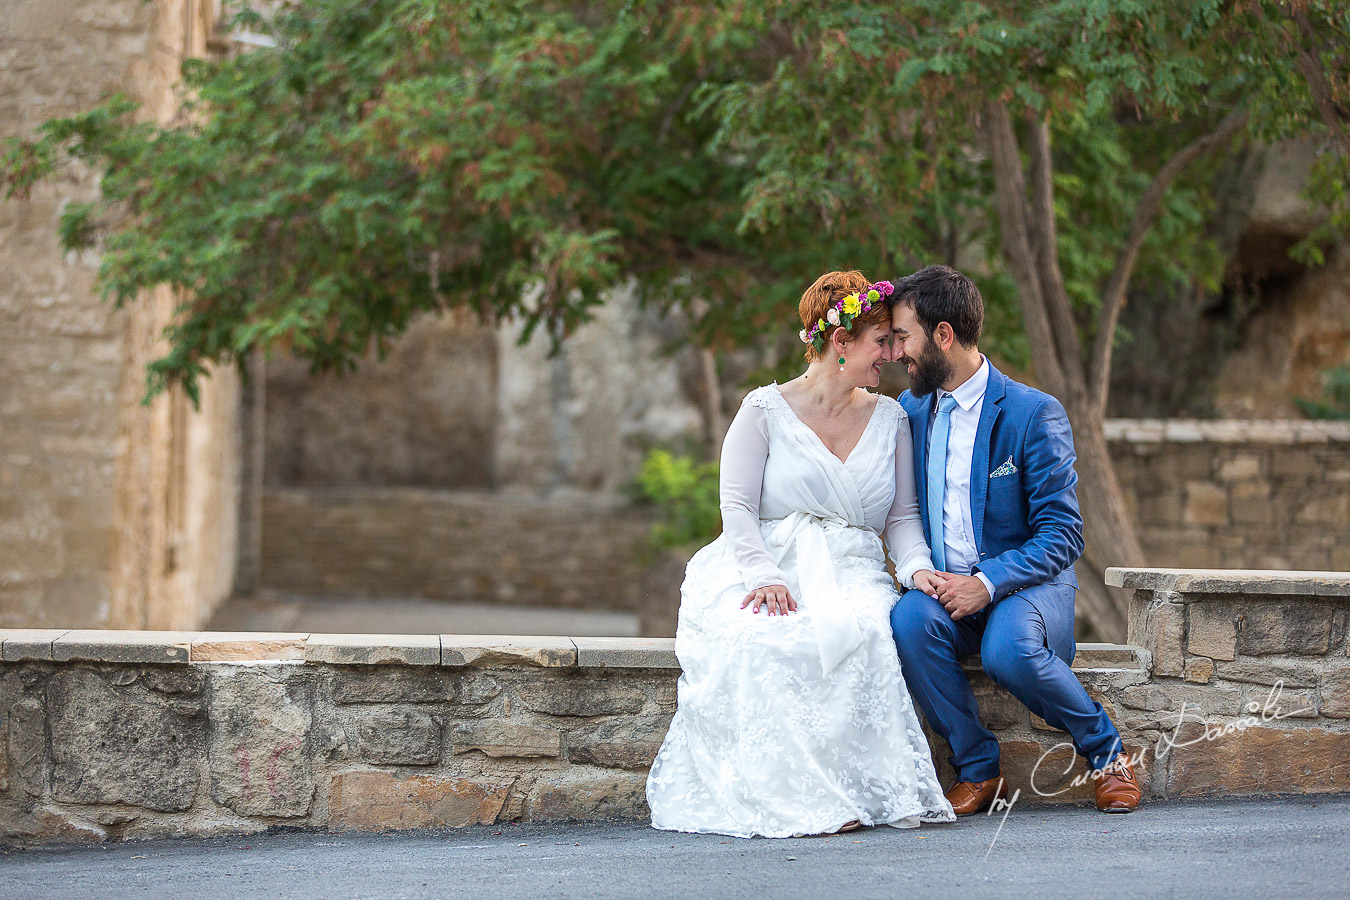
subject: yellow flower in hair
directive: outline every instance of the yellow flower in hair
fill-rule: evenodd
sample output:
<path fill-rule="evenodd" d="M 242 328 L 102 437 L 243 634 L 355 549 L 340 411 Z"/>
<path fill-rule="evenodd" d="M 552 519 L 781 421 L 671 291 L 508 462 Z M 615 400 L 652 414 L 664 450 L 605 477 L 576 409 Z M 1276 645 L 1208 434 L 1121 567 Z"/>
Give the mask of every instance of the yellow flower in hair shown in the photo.
<path fill-rule="evenodd" d="M 844 297 L 843 312 L 848 315 L 856 316 L 860 314 L 862 310 L 861 300 L 858 293 L 854 293 Z"/>

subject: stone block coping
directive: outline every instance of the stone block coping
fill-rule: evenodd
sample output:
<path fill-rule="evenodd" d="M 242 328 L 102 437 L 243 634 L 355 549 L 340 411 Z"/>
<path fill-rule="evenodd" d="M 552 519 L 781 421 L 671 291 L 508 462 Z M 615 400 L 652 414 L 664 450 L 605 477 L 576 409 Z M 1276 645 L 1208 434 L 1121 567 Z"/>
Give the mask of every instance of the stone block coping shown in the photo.
<path fill-rule="evenodd" d="M 417 666 L 438 666 L 441 661 L 441 643 L 438 635 L 311 634 L 305 644 L 305 661 L 310 662 L 355 665 L 399 664 Z"/>
<path fill-rule="evenodd" d="M 515 665 L 552 668 L 571 668 L 576 666 L 578 658 L 577 647 L 571 638 L 555 636 L 469 635 L 440 635 L 440 664 L 446 666 L 464 666 Z"/>
<path fill-rule="evenodd" d="M 1235 593 L 1281 595 L 1336 596 L 1350 596 L 1350 572 L 1216 569 L 1119 568 L 1107 568 L 1105 579 L 1107 585 L 1129 589 L 1212 594 Z"/>
<path fill-rule="evenodd" d="M 1336 421 L 1272 420 L 1108 419 L 1102 426 L 1107 441 L 1125 441 L 1133 443 L 1247 443 L 1273 444 L 1317 444 L 1350 442 L 1350 422 Z"/>
<path fill-rule="evenodd" d="M 84 630 L 71 630 L 54 639 L 51 646 L 51 661 L 91 661 L 127 663 L 187 664 L 190 660 L 190 648 L 194 633 L 177 631 Z"/>
<path fill-rule="evenodd" d="M 190 658 L 192 662 L 224 662 L 278 660 L 304 660 L 307 641 L 310 635 L 303 633 L 235 632 L 204 632 L 195 636 L 190 647 Z"/>
<path fill-rule="evenodd" d="M 528 667 L 582 669 L 636 669 L 679 670 L 672 638 L 642 638 L 491 635 L 421 635 L 176 632 L 130 631 L 0 629 L 0 661 L 13 662 L 33 660 L 186 665 L 264 662 L 465 667 Z M 1077 670 L 1141 670 L 1147 666 L 1141 649 L 1124 645 L 1080 643 L 1073 667 Z M 967 668 L 979 668 L 978 657 L 966 661 Z"/>
<path fill-rule="evenodd" d="M 49 629 L 13 629 L 0 631 L 0 660 L 11 661 L 38 660 L 52 660 L 52 642 L 68 633 L 68 629 L 57 630 Z"/>

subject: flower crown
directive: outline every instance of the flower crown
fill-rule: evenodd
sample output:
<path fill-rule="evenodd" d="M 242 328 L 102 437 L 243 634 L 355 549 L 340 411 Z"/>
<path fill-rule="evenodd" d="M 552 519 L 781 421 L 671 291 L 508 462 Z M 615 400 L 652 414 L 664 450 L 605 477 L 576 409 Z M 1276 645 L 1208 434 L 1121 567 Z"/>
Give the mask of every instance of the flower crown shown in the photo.
<path fill-rule="evenodd" d="M 820 319 L 808 330 L 803 328 L 798 335 L 802 342 L 811 345 L 817 353 L 823 353 L 826 340 L 825 333 L 831 326 L 839 326 L 849 331 L 855 319 L 873 309 L 874 305 L 894 292 L 894 287 L 890 281 L 881 281 L 874 284 L 868 284 L 861 291 L 850 294 L 839 300 L 828 310 L 825 319 Z"/>

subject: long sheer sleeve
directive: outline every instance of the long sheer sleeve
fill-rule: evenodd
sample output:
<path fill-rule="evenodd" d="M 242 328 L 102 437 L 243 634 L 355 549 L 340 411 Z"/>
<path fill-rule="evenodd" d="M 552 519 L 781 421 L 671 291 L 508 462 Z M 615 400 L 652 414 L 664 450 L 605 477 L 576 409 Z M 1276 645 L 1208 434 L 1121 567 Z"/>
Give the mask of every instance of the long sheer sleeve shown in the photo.
<path fill-rule="evenodd" d="M 930 551 L 924 533 L 919 508 L 913 462 L 913 448 L 908 417 L 900 420 L 895 459 L 895 495 L 885 523 L 885 542 L 899 581 L 907 588 L 914 588 L 913 577 L 915 573 L 924 569 L 933 570 Z"/>
<path fill-rule="evenodd" d="M 747 592 L 766 585 L 786 583 L 784 575 L 765 545 L 761 535 L 759 510 L 766 462 L 769 450 L 769 430 L 768 409 L 745 402 L 741 407 L 730 426 L 723 444 L 720 469 L 720 504 L 724 534 L 737 561 Z"/>

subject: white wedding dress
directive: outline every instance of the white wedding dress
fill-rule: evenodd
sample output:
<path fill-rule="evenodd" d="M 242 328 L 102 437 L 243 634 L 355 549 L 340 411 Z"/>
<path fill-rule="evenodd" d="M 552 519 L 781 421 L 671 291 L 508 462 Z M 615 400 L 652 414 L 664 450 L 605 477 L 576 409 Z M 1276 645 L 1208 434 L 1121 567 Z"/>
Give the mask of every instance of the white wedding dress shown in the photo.
<path fill-rule="evenodd" d="M 938 782 L 921 724 L 904 684 L 888 618 L 898 595 L 888 573 L 880 534 L 884 534 L 900 581 L 910 586 L 915 572 L 932 566 L 918 513 L 908 421 L 898 401 L 881 395 L 863 434 L 846 461 L 839 460 L 790 408 L 775 384 L 750 392 L 727 433 L 722 456 L 721 493 L 724 532 L 690 560 L 683 583 L 675 649 L 682 668 L 676 713 L 649 776 L 646 791 L 656 829 L 742 836 L 785 837 L 830 832 L 852 821 L 914 828 L 921 821 L 952 821 L 954 816 Z M 798 612 L 781 618 L 740 608 L 748 591 L 773 583 L 785 584 L 798 603 Z"/>

